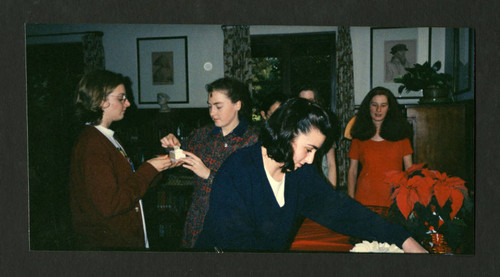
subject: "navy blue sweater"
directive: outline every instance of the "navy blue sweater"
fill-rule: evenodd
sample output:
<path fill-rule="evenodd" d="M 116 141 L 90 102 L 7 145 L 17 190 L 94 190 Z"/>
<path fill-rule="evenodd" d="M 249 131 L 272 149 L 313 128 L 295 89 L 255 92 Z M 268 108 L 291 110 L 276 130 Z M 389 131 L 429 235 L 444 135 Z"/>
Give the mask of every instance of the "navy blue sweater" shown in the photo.
<path fill-rule="evenodd" d="M 223 250 L 258 250 L 281 251 L 287 250 L 293 237 L 294 225 L 301 216 L 306 217 L 337 232 L 363 239 L 394 243 L 400 247 L 405 240 L 411 236 L 403 227 L 389 223 L 345 194 L 335 191 L 320 175 L 312 165 L 305 165 L 297 170 L 286 174 L 285 185 L 285 205 L 280 208 L 273 193 L 265 172 L 262 158 L 261 143 L 241 149 L 235 152 L 223 163 L 215 177 L 210 198 L 209 210 L 205 220 L 203 230 L 194 248 L 212 250 L 216 247 Z"/>

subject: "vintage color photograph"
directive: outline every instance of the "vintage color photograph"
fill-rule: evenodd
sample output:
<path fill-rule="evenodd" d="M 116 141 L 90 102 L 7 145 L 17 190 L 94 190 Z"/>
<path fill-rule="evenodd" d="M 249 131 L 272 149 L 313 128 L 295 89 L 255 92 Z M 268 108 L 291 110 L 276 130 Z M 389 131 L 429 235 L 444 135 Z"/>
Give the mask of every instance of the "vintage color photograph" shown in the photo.
<path fill-rule="evenodd" d="M 465 33 L 450 27 L 381 28 L 372 27 L 317 26 L 117 24 L 26 24 L 27 127 L 29 187 L 29 250 L 33 252 L 54 251 L 200 252 L 303 253 L 378 253 L 438 255 L 475 255 L 475 87 L 456 96 L 452 93 L 454 78 L 470 78 L 462 74 L 455 74 L 454 58 L 467 52 L 454 53 L 455 46 Z M 427 83 L 420 80 L 400 83 L 384 82 L 390 61 L 402 64 L 413 62 L 423 64 L 418 69 L 444 83 Z M 415 90 L 413 83 L 424 84 L 423 90 L 439 87 L 447 94 L 436 102 L 434 96 L 415 91 L 398 94 L 399 84 Z"/>

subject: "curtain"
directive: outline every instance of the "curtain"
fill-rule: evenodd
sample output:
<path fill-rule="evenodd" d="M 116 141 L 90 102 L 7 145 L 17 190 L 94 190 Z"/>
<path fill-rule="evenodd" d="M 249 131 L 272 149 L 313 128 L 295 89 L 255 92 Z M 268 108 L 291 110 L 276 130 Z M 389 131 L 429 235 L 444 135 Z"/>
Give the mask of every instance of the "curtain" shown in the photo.
<path fill-rule="evenodd" d="M 252 75 L 251 66 L 251 54 L 250 35 L 249 26 L 242 26 L 237 25 L 233 26 L 222 26 L 224 37 L 224 45 L 223 47 L 224 51 L 223 55 L 224 59 L 224 77 L 231 77 L 239 80 L 248 85 L 251 92 L 251 86 Z"/>
<path fill-rule="evenodd" d="M 82 39 L 83 46 L 84 66 L 84 73 L 87 73 L 93 70 L 98 69 L 105 69 L 104 50 L 102 42 L 102 38 L 103 34 L 99 32 L 95 32 L 84 35 Z"/>
<path fill-rule="evenodd" d="M 337 113 L 341 129 L 341 139 L 337 148 L 336 153 L 338 169 L 338 184 L 339 188 L 346 188 L 349 165 L 348 153 L 350 148 L 351 141 L 343 137 L 343 131 L 349 121 L 354 115 L 354 91 L 352 45 L 350 31 L 350 27 L 338 27 L 337 52 L 337 99 L 336 103 Z"/>

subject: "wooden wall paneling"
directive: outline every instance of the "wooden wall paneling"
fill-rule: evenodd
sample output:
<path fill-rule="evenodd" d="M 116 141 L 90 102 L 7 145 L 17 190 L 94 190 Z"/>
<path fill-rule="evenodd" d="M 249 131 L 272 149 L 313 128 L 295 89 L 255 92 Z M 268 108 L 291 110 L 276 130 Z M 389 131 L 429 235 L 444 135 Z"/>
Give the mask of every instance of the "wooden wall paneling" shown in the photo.
<path fill-rule="evenodd" d="M 415 163 L 427 163 L 429 168 L 445 172 L 449 175 L 456 176 L 466 179 L 469 179 L 466 163 L 466 154 L 467 148 L 465 113 L 465 107 L 462 105 L 440 105 L 436 106 L 416 106 L 407 108 L 407 114 L 409 121 L 414 124 L 414 136 L 413 140 L 414 154 L 413 158 Z"/>

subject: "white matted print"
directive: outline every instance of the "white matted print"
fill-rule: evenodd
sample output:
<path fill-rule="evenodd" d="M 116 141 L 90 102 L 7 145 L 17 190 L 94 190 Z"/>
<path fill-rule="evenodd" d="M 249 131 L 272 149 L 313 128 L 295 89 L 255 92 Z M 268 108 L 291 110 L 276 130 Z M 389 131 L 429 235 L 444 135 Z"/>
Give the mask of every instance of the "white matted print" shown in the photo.
<path fill-rule="evenodd" d="M 188 82 L 187 53 L 187 37 L 137 38 L 137 45 L 138 71 L 138 88 L 139 104 L 152 104 L 157 103 L 157 93 L 165 93 L 169 99 L 168 103 L 189 103 Z"/>
<path fill-rule="evenodd" d="M 402 84 L 394 83 L 393 79 L 406 73 L 405 67 L 412 67 L 416 63 L 423 63 L 429 60 L 430 56 L 430 41 L 431 39 L 430 28 L 371 28 L 371 88 L 379 86 L 385 87 L 392 91 L 396 97 L 414 99 L 422 96 L 422 92 L 404 92 L 398 95 L 398 87 Z"/>

